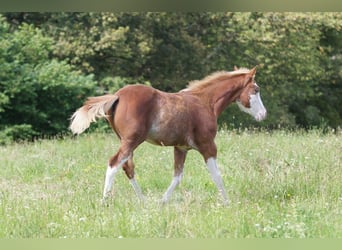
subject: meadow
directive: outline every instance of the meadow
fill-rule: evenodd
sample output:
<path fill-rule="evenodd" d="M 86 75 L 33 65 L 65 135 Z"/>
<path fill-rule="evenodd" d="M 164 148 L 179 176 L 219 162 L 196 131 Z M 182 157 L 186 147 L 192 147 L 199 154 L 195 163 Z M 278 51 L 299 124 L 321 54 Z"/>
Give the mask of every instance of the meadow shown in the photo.
<path fill-rule="evenodd" d="M 317 130 L 291 132 L 282 130 L 272 132 L 234 131 L 220 130 L 215 141 L 218 147 L 218 163 L 230 201 L 228 208 L 223 206 L 218 192 L 212 181 L 200 154 L 195 151 L 190 151 L 186 160 L 183 179 L 173 194 L 169 203 L 163 206 L 159 201 L 170 183 L 173 173 L 173 149 L 169 147 L 159 147 L 144 143 L 135 152 L 136 178 L 148 200 L 144 203 L 139 202 L 123 171 L 118 174 L 114 185 L 115 197 L 109 200 L 107 206 L 101 203 L 104 176 L 108 158 L 114 154 L 119 145 L 114 133 L 87 133 L 75 138 L 41 140 L 34 143 L 19 143 L 0 147 L 0 238 L 342 238 L 342 149 L 341 134 L 331 133 L 324 134 Z"/>

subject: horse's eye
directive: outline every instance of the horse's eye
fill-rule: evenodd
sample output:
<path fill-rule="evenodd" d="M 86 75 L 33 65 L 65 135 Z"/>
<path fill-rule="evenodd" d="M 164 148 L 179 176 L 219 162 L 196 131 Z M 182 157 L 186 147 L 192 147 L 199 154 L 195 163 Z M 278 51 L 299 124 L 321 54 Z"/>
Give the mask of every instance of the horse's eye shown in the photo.
<path fill-rule="evenodd" d="M 259 85 L 258 87 L 256 84 L 255 89 L 255 93 L 259 93 L 260 91 Z"/>

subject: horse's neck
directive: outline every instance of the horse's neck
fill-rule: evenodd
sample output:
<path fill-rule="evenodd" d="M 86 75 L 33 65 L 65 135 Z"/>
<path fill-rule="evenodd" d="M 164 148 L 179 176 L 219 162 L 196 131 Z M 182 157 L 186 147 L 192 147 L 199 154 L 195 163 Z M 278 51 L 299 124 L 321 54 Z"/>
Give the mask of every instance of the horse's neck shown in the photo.
<path fill-rule="evenodd" d="M 212 85 L 200 91 L 193 93 L 199 97 L 203 102 L 210 107 L 217 118 L 227 106 L 236 100 L 241 92 L 242 88 L 238 81 L 229 83 L 227 82 L 217 83 Z"/>

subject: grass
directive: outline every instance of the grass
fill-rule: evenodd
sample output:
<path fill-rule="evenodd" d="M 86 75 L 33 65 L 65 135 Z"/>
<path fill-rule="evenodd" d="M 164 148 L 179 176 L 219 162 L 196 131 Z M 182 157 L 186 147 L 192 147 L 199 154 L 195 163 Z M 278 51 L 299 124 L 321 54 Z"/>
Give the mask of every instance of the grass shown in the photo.
<path fill-rule="evenodd" d="M 133 190 L 122 170 L 117 176 L 115 184 L 115 199 L 110 200 L 108 206 L 104 206 L 100 203 L 107 160 L 118 149 L 118 141 L 113 134 L 85 134 L 76 139 L 52 140 L 44 140 L 31 144 L 15 144 L 0 148 L 0 238 L 99 238 L 103 237 L 118 238 L 342 238 L 342 170 L 341 155 L 342 150 L 341 135 L 331 134 L 322 134 L 317 130 L 307 132 L 234 132 L 220 131 L 217 136 L 218 154 L 218 162 L 231 203 L 229 207 L 222 207 L 220 198 L 201 157 L 196 151 L 190 151 L 187 158 L 182 183 L 175 191 L 169 204 L 162 206 L 159 201 L 171 181 L 173 170 L 173 148 L 158 147 L 144 143 L 135 152 L 136 178 L 147 198 L 146 204 L 139 203 Z"/>

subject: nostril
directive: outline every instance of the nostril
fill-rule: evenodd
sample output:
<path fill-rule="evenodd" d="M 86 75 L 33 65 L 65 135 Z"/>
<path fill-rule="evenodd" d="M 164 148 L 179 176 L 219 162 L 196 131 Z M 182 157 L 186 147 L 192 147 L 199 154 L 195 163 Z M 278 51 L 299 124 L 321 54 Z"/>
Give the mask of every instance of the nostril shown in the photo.
<path fill-rule="evenodd" d="M 267 111 L 265 110 L 261 111 L 259 111 L 255 118 L 257 121 L 261 121 L 265 119 L 267 115 Z"/>

